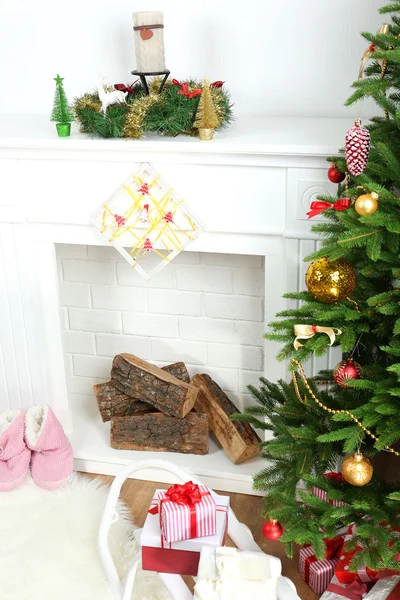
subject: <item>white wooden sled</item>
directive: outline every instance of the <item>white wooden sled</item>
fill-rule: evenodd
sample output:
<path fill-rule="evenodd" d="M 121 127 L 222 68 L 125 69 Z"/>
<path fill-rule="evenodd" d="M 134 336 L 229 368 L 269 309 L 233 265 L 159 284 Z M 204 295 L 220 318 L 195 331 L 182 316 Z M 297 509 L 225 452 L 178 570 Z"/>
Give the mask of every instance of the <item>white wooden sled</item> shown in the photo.
<path fill-rule="evenodd" d="M 190 480 L 198 484 L 203 483 L 171 462 L 162 460 L 146 460 L 139 464 L 131 463 L 117 475 L 111 486 L 102 517 L 99 530 L 98 543 L 99 553 L 109 586 L 115 600 L 131 600 L 136 572 L 141 559 L 140 550 L 134 557 L 127 575 L 124 581 L 120 581 L 119 577 L 108 546 L 108 536 L 110 528 L 115 521 L 116 507 L 122 485 L 128 477 L 137 471 L 145 469 L 159 469 L 164 470 L 174 475 L 183 483 Z M 249 528 L 245 525 L 239 522 L 232 510 L 229 508 L 228 535 L 238 549 L 256 552 L 262 552 L 261 548 L 256 544 Z M 168 590 L 173 600 L 193 600 L 193 596 L 180 575 L 159 573 L 160 578 Z M 278 582 L 278 600 L 300 600 L 294 585 L 288 578 L 281 576 Z M 135 536 L 140 545 L 141 529 L 136 529 Z M 211 491 L 214 498 L 218 501 L 218 496 L 215 492 Z M 271 556 L 271 560 L 277 560 Z"/>

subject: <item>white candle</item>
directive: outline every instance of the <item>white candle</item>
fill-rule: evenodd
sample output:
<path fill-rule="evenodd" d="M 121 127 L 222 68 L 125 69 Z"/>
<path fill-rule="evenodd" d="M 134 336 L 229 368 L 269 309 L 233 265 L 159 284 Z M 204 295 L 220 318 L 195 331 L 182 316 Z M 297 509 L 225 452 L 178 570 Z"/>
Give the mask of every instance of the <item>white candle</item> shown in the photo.
<path fill-rule="evenodd" d="M 166 70 L 165 59 L 163 21 L 163 13 L 159 11 L 149 11 L 147 12 L 137 12 L 133 13 L 133 18 L 134 34 L 137 69 L 140 72 L 157 72 Z"/>

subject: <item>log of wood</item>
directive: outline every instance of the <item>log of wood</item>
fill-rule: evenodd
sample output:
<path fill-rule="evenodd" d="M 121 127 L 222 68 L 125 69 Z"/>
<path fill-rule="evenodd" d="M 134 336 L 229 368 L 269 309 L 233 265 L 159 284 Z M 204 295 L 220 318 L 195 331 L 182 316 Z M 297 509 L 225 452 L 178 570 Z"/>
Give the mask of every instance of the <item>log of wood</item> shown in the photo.
<path fill-rule="evenodd" d="M 140 416 L 115 417 L 111 418 L 110 442 L 112 448 L 121 449 L 154 451 L 175 452 L 197 454 L 207 454 L 209 433 L 207 415 L 192 412 L 184 418 L 174 418 L 161 413 L 153 413 Z"/>
<path fill-rule="evenodd" d="M 239 421 L 230 421 L 230 415 L 240 412 L 218 385 L 206 374 L 198 375 L 193 376 L 191 381 L 192 385 L 196 386 L 200 391 L 195 404 L 195 410 L 208 415 L 210 431 L 213 431 L 219 441 L 227 454 L 234 464 L 238 464 L 246 461 L 258 454 L 260 450 L 259 444 L 261 440 L 251 426 L 247 423 Z"/>
<path fill-rule="evenodd" d="M 185 417 L 193 407 L 198 393 L 198 388 L 180 380 L 164 370 L 132 355 L 123 353 L 115 356 L 111 372 L 112 384 L 123 393 L 150 404 L 165 414 L 174 417 Z"/>
<path fill-rule="evenodd" d="M 97 400 L 99 409 L 103 422 L 107 422 L 114 416 L 125 416 L 135 414 L 144 414 L 147 412 L 154 412 L 156 409 L 151 405 L 138 399 L 123 393 L 115 387 L 111 381 L 110 382 L 94 385 L 93 387 Z M 183 362 L 178 362 L 161 368 L 177 378 L 189 384 L 190 377 L 185 365 Z"/>
<path fill-rule="evenodd" d="M 162 371 L 163 370 L 169 373 L 178 379 L 185 382 L 189 384 L 190 382 L 190 376 L 187 370 L 186 365 L 182 362 L 178 362 L 173 364 L 162 367 Z"/>
<path fill-rule="evenodd" d="M 155 408 L 151 405 L 131 397 L 119 391 L 111 382 L 106 382 L 108 383 L 97 384 L 93 386 L 94 391 L 97 399 L 98 406 L 103 422 L 107 422 L 114 416 L 125 416 L 139 413 L 144 414 L 143 411 L 154 412 Z"/>

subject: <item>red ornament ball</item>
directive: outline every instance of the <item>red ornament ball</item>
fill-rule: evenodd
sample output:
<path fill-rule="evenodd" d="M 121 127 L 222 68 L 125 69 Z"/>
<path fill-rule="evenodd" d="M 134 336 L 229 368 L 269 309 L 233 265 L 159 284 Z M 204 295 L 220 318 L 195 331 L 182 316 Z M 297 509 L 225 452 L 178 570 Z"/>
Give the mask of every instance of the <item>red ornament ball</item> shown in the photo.
<path fill-rule="evenodd" d="M 362 369 L 360 365 L 351 358 L 350 358 L 339 363 L 335 368 L 333 372 L 333 376 L 335 381 L 340 387 L 345 389 L 347 388 L 346 381 L 354 379 L 358 379 L 362 378 Z"/>
<path fill-rule="evenodd" d="M 328 173 L 328 179 L 333 183 L 339 184 L 339 183 L 343 182 L 345 178 L 345 174 L 338 170 L 336 166 L 334 164 L 329 168 Z"/>
<path fill-rule="evenodd" d="M 274 519 L 270 519 L 264 523 L 262 530 L 263 535 L 267 540 L 274 541 L 278 540 L 282 536 L 283 532 L 283 527 L 278 521 Z"/>

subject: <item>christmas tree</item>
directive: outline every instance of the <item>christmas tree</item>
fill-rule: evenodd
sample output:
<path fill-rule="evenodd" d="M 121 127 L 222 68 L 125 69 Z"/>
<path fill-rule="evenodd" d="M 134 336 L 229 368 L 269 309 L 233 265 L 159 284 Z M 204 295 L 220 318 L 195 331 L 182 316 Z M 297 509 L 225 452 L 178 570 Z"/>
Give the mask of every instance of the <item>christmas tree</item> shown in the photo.
<path fill-rule="evenodd" d="M 72 110 L 68 102 L 64 88 L 63 83 L 63 78 L 58 75 L 54 79 L 56 82 L 56 87 L 52 111 L 50 120 L 59 123 L 68 123 L 74 120 L 74 115 Z"/>
<path fill-rule="evenodd" d="M 200 97 L 195 119 L 194 126 L 199 129 L 216 129 L 219 125 L 219 121 L 214 104 L 210 87 L 209 82 L 210 81 L 204 80 L 202 84 L 202 93 Z"/>
<path fill-rule="evenodd" d="M 270 439 L 263 444 L 262 453 L 268 464 L 254 479 L 254 489 L 265 491 L 264 517 L 279 520 L 283 527 L 287 554 L 292 557 L 294 543 L 311 543 L 319 559 L 325 554 L 324 539 L 334 537 L 339 527 L 355 524 L 355 533 L 347 549 L 361 548 L 352 561 L 352 570 L 365 563 L 373 569 L 384 568 L 399 569 L 400 540 L 392 528 L 399 527 L 400 487 L 400 258 L 400 1 L 379 9 L 382 14 L 391 13 L 391 24 L 383 26 L 378 34 L 362 33 L 368 44 L 363 63 L 363 77 L 353 84 L 354 92 L 346 103 L 351 106 L 366 97 L 373 98 L 382 111 L 365 127 L 358 122 L 348 133 L 345 152 L 328 160 L 335 163 L 329 171 L 329 178 L 339 184 L 336 197 L 322 197 L 312 207 L 311 215 L 323 211 L 324 221 L 313 225 L 312 230 L 323 238 L 321 249 L 303 260 L 314 261 L 307 274 L 307 292 L 286 294 L 293 308 L 281 311 L 267 333 L 266 338 L 283 344 L 277 360 L 286 360 L 292 372 L 292 381 L 275 384 L 262 379 L 260 389 L 250 388 L 257 404 L 234 418 L 248 421 L 256 427 L 271 432 Z M 307 379 L 301 366 L 308 359 L 324 355 L 331 344 L 340 345 L 344 361 L 333 371 L 320 372 L 317 377 Z M 369 133 L 371 144 L 368 162 Z"/>

